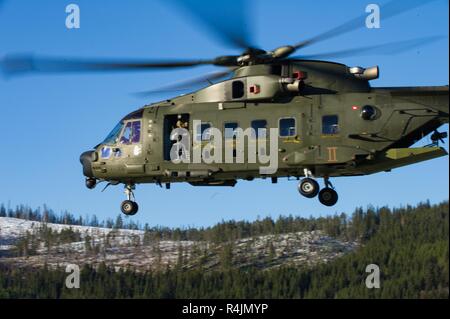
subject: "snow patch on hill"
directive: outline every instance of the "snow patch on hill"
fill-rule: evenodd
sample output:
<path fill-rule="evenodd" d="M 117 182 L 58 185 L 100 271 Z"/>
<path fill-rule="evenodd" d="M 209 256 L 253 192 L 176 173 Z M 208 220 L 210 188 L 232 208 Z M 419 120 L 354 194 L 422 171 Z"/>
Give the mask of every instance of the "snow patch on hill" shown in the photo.
<path fill-rule="evenodd" d="M 79 232 L 83 237 L 88 236 L 95 238 L 101 238 L 110 234 L 113 232 L 116 238 L 121 238 L 127 242 L 127 238 L 138 236 L 143 237 L 145 231 L 136 230 L 118 229 L 103 228 L 87 226 L 69 225 L 46 223 L 6 217 L 0 217 L 0 245 L 9 245 L 14 242 L 23 237 L 28 233 L 32 233 L 45 225 L 47 227 L 58 233 L 62 231 L 71 229 L 72 231 Z"/>
<path fill-rule="evenodd" d="M 113 229 L 71 225 L 48 224 L 12 218 L 0 218 L 0 262 L 6 262 L 21 267 L 29 266 L 34 267 L 42 267 L 46 265 L 52 267 L 63 266 L 69 264 L 88 264 L 97 266 L 102 262 L 117 269 L 130 268 L 140 271 L 163 269 L 177 265 L 187 269 L 200 268 L 206 271 L 217 269 L 221 266 L 224 249 L 231 249 L 231 265 L 236 268 L 254 266 L 260 268 L 273 268 L 285 265 L 312 266 L 330 261 L 352 251 L 358 247 L 358 243 L 342 241 L 328 236 L 319 230 L 283 234 L 258 236 L 236 240 L 225 244 L 218 244 L 202 241 L 184 241 L 156 240 L 144 243 L 144 231 L 136 230 Z M 19 256 L 12 250 L 20 239 L 25 238 L 29 234 L 39 234 L 41 227 L 47 227 L 58 233 L 69 229 L 79 234 L 76 241 L 53 243 L 49 246 L 39 237 L 34 239 L 35 249 L 25 255 Z"/>

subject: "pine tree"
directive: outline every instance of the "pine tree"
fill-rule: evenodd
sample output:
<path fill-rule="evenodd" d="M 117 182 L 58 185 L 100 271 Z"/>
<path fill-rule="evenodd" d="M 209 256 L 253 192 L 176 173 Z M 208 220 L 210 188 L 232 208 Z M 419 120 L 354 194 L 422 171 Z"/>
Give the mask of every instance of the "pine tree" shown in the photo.
<path fill-rule="evenodd" d="M 117 217 L 113 228 L 116 229 L 123 229 L 124 227 L 124 225 L 123 220 L 121 215 L 118 215 Z"/>

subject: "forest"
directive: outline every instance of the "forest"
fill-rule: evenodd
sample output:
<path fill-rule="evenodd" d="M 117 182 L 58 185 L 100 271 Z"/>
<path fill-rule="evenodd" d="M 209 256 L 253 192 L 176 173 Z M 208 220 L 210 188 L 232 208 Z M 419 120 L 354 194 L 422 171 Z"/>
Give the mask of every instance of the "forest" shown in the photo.
<path fill-rule="evenodd" d="M 294 216 L 280 216 L 275 220 L 269 217 L 259 218 L 255 221 L 223 221 L 211 227 L 199 227 L 171 228 L 159 226 L 150 227 L 148 224 L 142 225 L 119 215 L 114 219 L 108 219 L 102 222 L 95 215 L 82 217 L 76 217 L 68 212 L 57 213 L 46 207 L 35 209 L 22 205 L 14 208 L 6 208 L 4 204 L 0 204 L 0 217 L 8 217 L 41 222 L 68 225 L 74 225 L 120 229 L 145 230 L 148 241 L 159 240 L 179 240 L 206 241 L 216 243 L 222 243 L 245 238 L 271 234 L 282 234 L 306 231 L 323 230 L 330 236 L 347 240 L 365 240 L 371 237 L 371 234 L 377 231 L 378 227 L 382 224 L 381 219 L 387 223 L 391 214 L 396 215 L 411 211 L 414 207 L 408 206 L 404 208 L 391 210 L 386 207 L 378 208 L 370 207 L 366 209 L 358 208 L 350 215 L 343 213 L 325 217 L 311 217 L 307 218 Z M 418 207 L 430 207 L 429 201 L 418 205 Z"/>
<path fill-rule="evenodd" d="M 209 240 L 217 242 L 230 242 L 237 238 L 242 238 L 265 234 L 276 234 L 319 229 L 336 238 L 357 239 L 362 247 L 329 263 L 325 263 L 313 268 L 285 266 L 268 270 L 254 268 L 240 269 L 233 268 L 233 255 L 231 251 L 224 252 L 221 270 L 206 272 L 200 267 L 186 270 L 182 267 L 169 268 L 158 271 L 136 272 L 131 269 L 115 271 L 104 265 L 94 268 L 88 265 L 82 267 L 80 289 L 69 289 L 65 287 L 66 274 L 64 269 L 17 269 L 0 264 L 0 298 L 290 298 L 449 298 L 449 207 L 448 201 L 435 205 L 427 203 L 392 209 L 387 207 L 359 209 L 348 215 L 344 214 L 320 218 L 279 217 L 275 220 L 267 218 L 251 222 L 223 222 L 213 227 L 198 229 L 176 229 L 143 227 L 150 240 L 171 239 Z M 369 264 L 378 264 L 381 274 L 380 289 L 368 289 L 365 284 L 366 268 Z M 27 218 L 31 210 L 7 210 L 2 206 L 1 212 L 3 216 Z M 33 212 L 35 220 L 45 218 L 46 213 L 38 215 Z M 119 226 L 115 221 L 110 227 Z"/>

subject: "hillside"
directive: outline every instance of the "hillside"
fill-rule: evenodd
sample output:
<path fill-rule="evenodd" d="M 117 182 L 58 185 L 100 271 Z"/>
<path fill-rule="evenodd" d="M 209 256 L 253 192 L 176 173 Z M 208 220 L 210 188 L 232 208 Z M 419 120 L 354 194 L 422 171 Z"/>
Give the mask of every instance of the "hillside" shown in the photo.
<path fill-rule="evenodd" d="M 89 265 L 96 267 L 102 263 L 117 270 L 123 268 L 141 271 L 160 269 L 182 265 L 183 269 L 192 269 L 200 266 L 204 269 L 213 270 L 220 267 L 223 250 L 229 249 L 234 258 L 233 264 L 237 268 L 255 266 L 261 268 L 271 268 L 286 265 L 294 265 L 313 266 L 319 263 L 328 262 L 353 250 L 358 243 L 338 240 L 325 235 L 322 231 L 308 231 L 283 234 L 258 236 L 230 241 L 222 244 L 205 241 L 181 240 L 159 240 L 146 238 L 146 232 L 141 230 L 114 229 L 74 225 L 65 225 L 30 221 L 14 218 L 0 217 L 0 262 L 18 267 L 44 267 L 44 265 L 54 268 L 68 264 Z"/>
<path fill-rule="evenodd" d="M 141 268 L 135 271 L 123 265 L 118 269 L 107 265 L 108 258 L 97 265 L 93 262 L 86 262 L 82 268 L 80 289 L 66 289 L 63 283 L 67 275 L 61 267 L 44 267 L 36 261 L 48 254 L 48 262 L 60 254 L 52 252 L 53 247 L 60 247 L 70 232 L 60 231 L 62 235 L 52 237 L 43 233 L 45 239 L 53 238 L 55 246 L 31 248 L 33 240 L 28 234 L 28 241 L 18 241 L 15 253 L 23 252 L 21 257 L 5 256 L 0 259 L 0 297 L 9 298 L 25 297 L 30 298 L 219 298 L 449 298 L 449 210 L 448 201 L 437 205 L 423 204 L 394 209 L 378 208 L 358 209 L 349 217 L 343 215 L 317 219 L 281 218 L 275 221 L 267 220 L 250 223 L 225 222 L 208 229 L 178 231 L 144 231 L 142 241 L 154 243 L 155 238 L 181 237 L 183 241 L 165 240 L 156 240 L 160 243 L 170 243 L 174 264 L 146 271 Z M 378 265 L 381 272 L 381 289 L 369 289 L 365 286 L 366 268 L 370 263 Z M 211 249 L 197 250 L 194 238 L 216 238 L 209 242 Z M 77 238 L 80 255 L 89 255 L 89 244 L 84 240 L 87 250 L 80 249 L 83 238 Z M 98 253 L 89 256 L 88 261 L 98 261 Z M 130 248 L 129 241 L 122 239 L 117 242 Z M 319 255 L 315 263 L 307 263 Z M 30 249 L 23 254 L 25 245 Z M 7 220 L 12 223 L 21 221 Z M 110 234 L 117 230 L 108 230 Z M 327 259 L 327 253 L 333 258 Z"/>

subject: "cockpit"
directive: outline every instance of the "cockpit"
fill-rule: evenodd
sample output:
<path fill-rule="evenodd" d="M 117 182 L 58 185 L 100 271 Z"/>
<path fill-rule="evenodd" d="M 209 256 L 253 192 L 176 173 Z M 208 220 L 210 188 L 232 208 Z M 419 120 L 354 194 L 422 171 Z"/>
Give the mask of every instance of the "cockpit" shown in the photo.
<path fill-rule="evenodd" d="M 106 145 L 125 144 L 123 145 L 136 144 L 140 143 L 141 139 L 141 121 L 143 114 L 143 109 L 139 110 L 131 113 L 122 119 L 114 128 L 108 135 L 101 144 Z"/>

